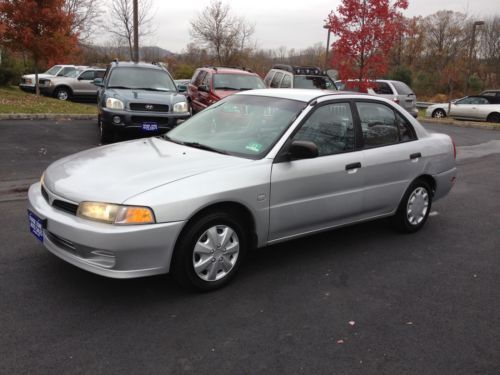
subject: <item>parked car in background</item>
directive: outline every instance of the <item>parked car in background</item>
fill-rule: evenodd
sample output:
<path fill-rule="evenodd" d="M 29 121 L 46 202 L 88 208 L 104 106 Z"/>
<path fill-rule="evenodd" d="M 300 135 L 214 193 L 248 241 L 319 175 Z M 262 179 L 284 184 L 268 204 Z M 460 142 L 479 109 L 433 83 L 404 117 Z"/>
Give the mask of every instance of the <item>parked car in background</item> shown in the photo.
<path fill-rule="evenodd" d="M 367 93 L 373 95 L 378 95 L 393 101 L 401 106 L 409 112 L 415 119 L 418 115 L 418 110 L 416 106 L 416 96 L 412 89 L 408 85 L 400 81 L 376 79 L 378 80 L 369 81 L 369 88 L 361 90 L 358 84 L 359 80 L 352 80 L 340 80 L 336 81 L 337 87 L 342 90 L 361 92 Z"/>
<path fill-rule="evenodd" d="M 326 72 L 317 67 L 305 66 L 294 66 L 283 64 L 278 64 L 273 66 L 271 70 L 265 76 L 264 81 L 267 87 L 272 88 L 295 88 L 312 89 L 337 90 L 335 83 L 331 79 Z"/>
<path fill-rule="evenodd" d="M 100 87 L 97 94 L 98 112 L 98 123 L 101 134 L 101 143 L 113 142 L 117 136 L 129 133 L 141 134 L 145 136 L 162 134 L 171 129 L 190 116 L 190 107 L 185 96 L 179 92 L 170 74 L 163 64 L 123 62 L 114 61 L 108 67 L 103 79 L 97 77 L 93 83 Z"/>
<path fill-rule="evenodd" d="M 190 79 L 177 79 L 179 80 L 174 80 L 179 92 L 184 93 L 187 95 L 188 86 L 190 82 Z"/>
<path fill-rule="evenodd" d="M 486 90 L 480 93 L 479 96 L 484 96 L 489 98 L 491 103 L 493 104 L 500 103 L 500 89 L 496 89 L 498 90 Z"/>
<path fill-rule="evenodd" d="M 426 110 L 426 117 L 441 118 L 449 116 L 457 119 L 494 122 L 495 123 L 500 123 L 500 104 L 496 97 L 482 96 L 468 96 L 455 101 L 450 104 L 446 103 L 440 103 L 429 106 Z"/>
<path fill-rule="evenodd" d="M 41 79 L 65 76 L 76 70 L 78 66 L 72 65 L 55 65 L 45 72 L 38 74 L 39 83 Z M 35 74 L 29 74 L 27 75 L 23 75 L 20 82 L 19 86 L 22 90 L 30 92 L 35 92 Z"/>
<path fill-rule="evenodd" d="M 431 210 L 432 203 L 448 194 L 454 184 L 456 173 L 454 144 L 448 135 L 429 132 L 399 106 L 385 98 L 349 93 L 336 93 L 317 90 L 267 89 L 241 92 L 227 97 L 188 120 L 164 136 L 127 142 L 84 151 L 57 161 L 48 167 L 39 182 L 32 185 L 28 193 L 30 230 L 48 250 L 65 261 L 90 272 L 113 278 L 132 278 L 171 272 L 179 283 L 201 290 L 210 290 L 222 287 L 234 277 L 249 250 L 309 235 L 334 228 L 384 217 L 391 217 L 394 225 L 402 232 L 416 232 L 424 226 Z M 109 86 L 119 68 L 115 68 L 108 80 Z M 142 76 L 142 71 L 126 76 Z"/>
<path fill-rule="evenodd" d="M 74 98 L 95 98 L 97 95 L 97 90 L 98 88 L 93 82 L 95 78 L 104 78 L 105 69 L 95 68 L 89 68 L 87 69 L 71 71 L 67 76 L 48 78 L 43 78 L 39 80 L 41 93 L 48 96 L 52 96 L 60 100 L 66 100 Z"/>
<path fill-rule="evenodd" d="M 246 68 L 212 67 L 205 67 L 196 69 L 188 86 L 188 96 L 193 113 L 201 111 L 206 108 L 224 98 L 240 91 L 265 88 L 265 84 L 259 75 Z"/>

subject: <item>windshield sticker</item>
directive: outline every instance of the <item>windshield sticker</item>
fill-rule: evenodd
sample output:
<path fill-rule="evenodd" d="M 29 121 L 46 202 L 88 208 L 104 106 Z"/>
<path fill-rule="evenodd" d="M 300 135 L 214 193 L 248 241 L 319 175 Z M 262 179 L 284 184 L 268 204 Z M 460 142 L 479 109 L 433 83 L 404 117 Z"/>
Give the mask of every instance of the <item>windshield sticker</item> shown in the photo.
<path fill-rule="evenodd" d="M 250 143 L 244 148 L 246 149 L 255 152 L 260 152 L 261 148 L 262 150 L 263 145 L 258 143 Z"/>

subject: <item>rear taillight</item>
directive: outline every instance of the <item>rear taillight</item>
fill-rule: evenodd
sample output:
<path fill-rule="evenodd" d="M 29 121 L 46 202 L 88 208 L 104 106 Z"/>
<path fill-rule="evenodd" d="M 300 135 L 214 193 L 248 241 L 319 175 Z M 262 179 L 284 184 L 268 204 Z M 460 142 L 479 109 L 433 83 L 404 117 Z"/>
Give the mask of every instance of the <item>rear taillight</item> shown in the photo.
<path fill-rule="evenodd" d="M 454 154 L 454 158 L 456 161 L 456 156 L 457 154 L 455 142 L 454 142 L 452 138 L 453 150 Z"/>

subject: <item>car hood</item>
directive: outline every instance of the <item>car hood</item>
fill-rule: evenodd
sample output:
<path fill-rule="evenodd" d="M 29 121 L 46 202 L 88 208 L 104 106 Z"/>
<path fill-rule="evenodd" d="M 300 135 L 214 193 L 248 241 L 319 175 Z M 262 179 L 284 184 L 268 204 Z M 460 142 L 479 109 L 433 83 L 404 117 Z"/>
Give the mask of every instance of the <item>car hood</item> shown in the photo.
<path fill-rule="evenodd" d="M 44 78 L 52 78 L 56 76 L 48 74 L 41 73 L 37 75 L 39 79 Z M 23 75 L 22 78 L 33 79 L 34 81 L 35 77 L 35 74 L 29 74 L 27 75 Z"/>
<path fill-rule="evenodd" d="M 212 170 L 243 165 L 253 162 L 249 159 L 230 156 L 176 144 L 159 138 L 146 138 L 92 149 L 75 154 L 59 160 L 49 166 L 44 175 L 44 184 L 47 189 L 62 197 L 75 202 L 87 201 L 97 201 L 115 203 L 122 203 L 133 196 L 154 188 L 196 175 L 208 172 Z"/>
<path fill-rule="evenodd" d="M 185 96 L 177 92 L 173 91 L 164 91 L 166 92 L 158 91 L 141 90 L 127 89 L 107 89 L 107 94 L 109 97 L 113 97 L 130 102 L 140 102 L 142 101 L 150 103 L 158 103 L 158 104 L 181 101 L 185 101 Z"/>

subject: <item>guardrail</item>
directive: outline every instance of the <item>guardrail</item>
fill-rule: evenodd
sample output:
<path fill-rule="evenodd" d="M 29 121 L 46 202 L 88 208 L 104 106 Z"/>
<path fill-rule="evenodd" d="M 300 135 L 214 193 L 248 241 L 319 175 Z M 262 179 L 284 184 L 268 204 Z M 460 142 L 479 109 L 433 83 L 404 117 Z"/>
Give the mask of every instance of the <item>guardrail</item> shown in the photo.
<path fill-rule="evenodd" d="M 431 105 L 435 104 L 436 103 L 428 102 L 416 102 L 416 107 L 420 109 L 421 107 L 421 109 L 425 109 Z"/>

